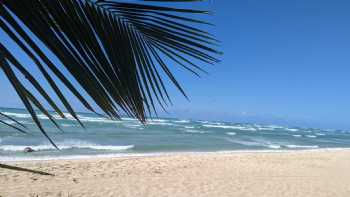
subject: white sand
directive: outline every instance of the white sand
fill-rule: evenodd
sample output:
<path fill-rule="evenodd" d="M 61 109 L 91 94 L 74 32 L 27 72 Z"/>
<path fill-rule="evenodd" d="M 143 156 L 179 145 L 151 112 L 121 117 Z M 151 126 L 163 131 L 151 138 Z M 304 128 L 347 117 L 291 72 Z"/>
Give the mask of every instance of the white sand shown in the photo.
<path fill-rule="evenodd" d="M 52 173 L 56 176 L 45 176 L 29 173 L 0 169 L 0 197 L 39 196 L 87 197 L 89 196 L 144 197 L 148 196 L 157 197 L 169 196 L 173 197 L 224 197 L 228 196 L 253 197 L 283 197 L 287 196 L 294 197 L 346 197 L 350 196 L 350 150 L 320 150 L 318 151 L 305 151 L 270 153 L 242 153 L 200 154 L 185 154 L 166 156 L 135 158 L 115 158 L 80 160 L 38 161 L 7 163 L 13 165 Z"/>

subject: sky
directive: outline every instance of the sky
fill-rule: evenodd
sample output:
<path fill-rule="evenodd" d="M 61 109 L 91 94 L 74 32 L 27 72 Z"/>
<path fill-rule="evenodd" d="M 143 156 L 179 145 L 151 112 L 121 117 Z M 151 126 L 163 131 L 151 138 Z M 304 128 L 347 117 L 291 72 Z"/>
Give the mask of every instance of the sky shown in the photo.
<path fill-rule="evenodd" d="M 246 122 L 332 128 L 350 128 L 350 58 L 350 1 L 340 0 L 295 0 L 291 1 L 271 0 L 212 0 L 205 3 L 193 3 L 194 6 L 198 4 L 200 8 L 207 8 L 215 13 L 207 19 L 216 25 L 209 30 L 221 41 L 220 50 L 225 53 L 220 58 L 221 62 L 214 66 L 204 66 L 209 74 L 198 78 L 187 72 L 174 68 L 176 76 L 184 86 L 187 93 L 190 98 L 190 102 L 181 96 L 173 86 L 169 87 L 174 103 L 163 116 L 198 119 L 220 120 L 232 122 Z M 0 105 L 6 107 L 21 107 L 22 104 L 1 72 L 0 74 Z M 4 34 L 0 32 L 1 39 L 5 39 Z M 8 48 L 12 47 L 9 42 Z"/>

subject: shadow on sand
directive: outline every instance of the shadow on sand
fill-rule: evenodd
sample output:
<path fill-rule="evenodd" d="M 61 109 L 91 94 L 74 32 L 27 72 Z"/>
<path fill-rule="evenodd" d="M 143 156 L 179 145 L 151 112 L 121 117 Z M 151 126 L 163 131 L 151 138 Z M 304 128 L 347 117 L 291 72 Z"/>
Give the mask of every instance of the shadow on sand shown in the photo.
<path fill-rule="evenodd" d="M 43 175 L 50 176 L 54 176 L 56 175 L 52 174 L 46 172 L 35 170 L 23 168 L 15 166 L 8 165 L 2 164 L 0 164 L 0 168 L 12 170 L 25 172 L 29 172 L 31 173 Z"/>

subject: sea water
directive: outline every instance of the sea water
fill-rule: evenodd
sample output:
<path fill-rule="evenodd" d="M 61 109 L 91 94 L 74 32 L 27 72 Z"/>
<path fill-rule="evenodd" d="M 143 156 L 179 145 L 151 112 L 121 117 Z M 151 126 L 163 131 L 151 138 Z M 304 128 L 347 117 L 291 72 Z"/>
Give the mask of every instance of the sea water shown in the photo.
<path fill-rule="evenodd" d="M 42 134 L 38 129 L 27 112 L 21 109 L 10 109 L 0 108 L 1 112 L 18 120 L 28 128 L 30 134 L 23 134 L 5 125 L 0 124 L 0 161 L 71 158 L 85 158 L 90 157 L 113 156 L 147 155 L 180 152 L 205 152 L 228 151 L 263 151 L 316 149 L 325 148 L 350 148 L 350 132 L 345 130 L 338 130 L 267 125 L 256 124 L 193 120 L 187 120 L 164 118 L 150 119 L 146 125 L 141 124 L 138 120 L 130 118 L 123 118 L 118 121 L 87 113 L 79 113 L 79 117 L 86 128 L 82 128 L 69 114 L 64 114 L 68 117 L 64 120 L 52 112 L 62 130 L 57 129 L 45 115 L 38 115 L 45 129 L 56 144 L 60 150 L 55 149 Z M 36 152 L 28 153 L 23 153 L 24 147 L 31 147 Z M 9 124 L 16 124 L 8 119 L 1 118 Z"/>

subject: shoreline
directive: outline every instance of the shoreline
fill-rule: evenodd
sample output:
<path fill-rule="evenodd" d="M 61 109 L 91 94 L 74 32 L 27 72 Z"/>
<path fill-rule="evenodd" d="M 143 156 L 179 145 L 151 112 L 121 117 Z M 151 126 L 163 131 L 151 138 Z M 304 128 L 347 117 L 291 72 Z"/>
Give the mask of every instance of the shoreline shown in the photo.
<path fill-rule="evenodd" d="M 211 151 L 195 151 L 165 152 L 143 153 L 122 153 L 87 155 L 58 156 L 57 157 L 53 156 L 43 157 L 34 157 L 20 158 L 8 157 L 9 159 L 6 157 L 0 158 L 0 162 L 7 163 L 16 163 L 40 161 L 67 161 L 84 160 L 107 159 L 116 159 L 120 158 L 123 159 L 136 158 L 159 157 L 179 156 L 212 155 L 220 155 L 243 154 L 258 153 L 256 154 L 265 153 L 271 153 L 269 154 L 278 153 L 282 153 L 317 152 L 321 152 L 344 151 L 350 151 L 350 148 L 312 148 L 308 149 L 291 149 L 269 150 L 270 149 L 262 150 L 233 150 Z"/>

